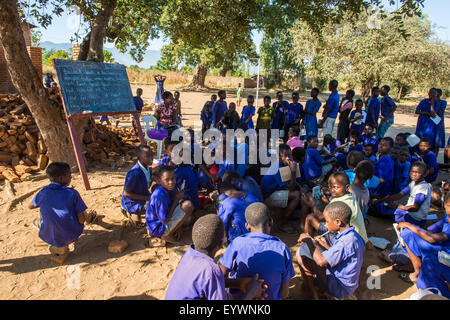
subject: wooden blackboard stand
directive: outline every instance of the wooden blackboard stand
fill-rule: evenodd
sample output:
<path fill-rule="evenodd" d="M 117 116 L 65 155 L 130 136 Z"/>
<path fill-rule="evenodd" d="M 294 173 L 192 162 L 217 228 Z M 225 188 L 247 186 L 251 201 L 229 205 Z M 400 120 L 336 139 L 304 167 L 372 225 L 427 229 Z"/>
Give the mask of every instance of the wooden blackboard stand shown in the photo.
<path fill-rule="evenodd" d="M 86 168 L 74 122 L 75 118 L 87 118 L 101 116 L 132 114 L 133 116 L 141 143 L 145 145 L 145 140 L 140 123 L 139 115 L 141 111 L 136 111 L 132 97 L 131 90 L 125 68 L 124 66 L 99 63 L 54 59 L 53 64 L 56 74 L 56 79 L 59 86 L 59 91 L 67 121 L 69 131 L 72 141 L 75 153 L 77 164 L 85 186 L 86 190 L 91 190 L 87 174 Z M 84 86 L 91 85 L 93 93 L 98 93 L 95 98 L 90 95 L 83 96 L 83 101 L 79 100 L 77 105 L 66 105 L 65 99 L 70 102 L 71 94 L 63 89 L 76 88 Z M 73 75 L 82 75 L 92 82 L 83 83 L 80 79 L 75 79 Z M 95 99 L 103 93 L 102 101 L 107 101 L 108 104 L 102 103 L 100 107 Z M 112 92 L 104 92 L 105 83 L 110 84 Z M 114 94 L 119 95 L 119 99 L 110 98 L 109 94 Z M 110 74 L 105 70 L 112 70 Z M 99 87 L 94 86 L 99 82 Z M 105 81 L 101 80 L 103 75 Z M 57 73 L 60 72 L 61 78 Z M 92 97 L 92 101 L 88 100 Z M 96 111 L 89 111 L 88 109 Z M 114 110 L 110 112 L 107 110 Z"/>

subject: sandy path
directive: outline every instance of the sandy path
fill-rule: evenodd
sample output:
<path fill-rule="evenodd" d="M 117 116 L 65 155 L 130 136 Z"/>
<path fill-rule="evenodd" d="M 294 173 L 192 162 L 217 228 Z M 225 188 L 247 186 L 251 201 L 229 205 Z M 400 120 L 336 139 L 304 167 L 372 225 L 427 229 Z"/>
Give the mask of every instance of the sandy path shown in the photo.
<path fill-rule="evenodd" d="M 146 248 L 144 244 L 145 229 L 135 230 L 121 227 L 123 219 L 120 210 L 120 198 L 125 175 L 128 168 L 98 170 L 89 173 L 92 190 L 85 192 L 80 175 L 74 174 L 72 184 L 79 192 L 90 209 L 94 209 L 104 217 L 102 223 L 87 226 L 84 233 L 75 245 L 75 250 L 66 261 L 64 265 L 60 266 L 49 260 L 48 246 L 39 239 L 37 230 L 32 226 L 32 220 L 39 215 L 39 210 L 28 210 L 26 206 L 33 196 L 29 197 L 4 215 L 4 209 L 9 199 L 3 183 L 0 183 L 0 261 L 0 299 L 162 299 L 167 285 L 173 272 L 190 242 L 190 234 L 185 234 L 182 246 L 163 248 Z M 375 249 L 366 251 L 363 269 L 361 273 L 360 287 L 355 295 L 360 299 L 402 299 L 410 296 L 416 289 L 397 278 L 398 274 L 375 257 L 379 250 Z M 186 124 L 198 119 L 202 105 L 210 96 L 211 92 L 182 92 L 181 96 Z M 395 236 L 391 222 L 370 217 L 369 236 L 375 234 L 393 241 Z M 371 290 L 366 287 L 367 268 L 375 264 L 380 268 L 382 288 Z M 397 115 L 395 126 L 388 132 L 413 131 L 415 127 L 415 118 L 407 115 Z M 110 240 L 124 238 L 130 245 L 123 254 L 111 254 L 106 251 Z M 49 184 L 46 180 L 35 182 L 25 182 L 14 185 L 18 196 Z M 291 299 L 301 299 L 302 295 L 298 265 L 294 263 L 297 275 L 291 282 Z M 296 243 L 298 235 L 279 234 L 280 238 L 290 247 L 293 257 L 298 247 Z M 148 99 L 154 92 L 153 88 L 144 86 L 144 98 Z M 75 280 L 79 269 L 79 288 Z M 130 122 L 124 121 L 121 125 L 128 126 Z M 215 212 L 211 209 L 202 213 Z"/>

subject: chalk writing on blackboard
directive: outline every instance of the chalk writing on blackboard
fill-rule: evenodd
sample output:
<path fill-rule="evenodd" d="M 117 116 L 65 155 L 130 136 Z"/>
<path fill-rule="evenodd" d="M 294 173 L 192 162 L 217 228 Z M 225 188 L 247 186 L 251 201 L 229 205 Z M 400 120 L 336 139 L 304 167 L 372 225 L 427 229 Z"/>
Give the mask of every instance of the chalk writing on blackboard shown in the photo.
<path fill-rule="evenodd" d="M 92 113 L 96 114 L 114 112 L 125 112 L 136 111 L 130 86 L 125 66 L 117 64 L 113 64 L 83 61 L 64 60 L 60 59 L 54 59 L 53 61 L 65 107 L 68 115 Z"/>

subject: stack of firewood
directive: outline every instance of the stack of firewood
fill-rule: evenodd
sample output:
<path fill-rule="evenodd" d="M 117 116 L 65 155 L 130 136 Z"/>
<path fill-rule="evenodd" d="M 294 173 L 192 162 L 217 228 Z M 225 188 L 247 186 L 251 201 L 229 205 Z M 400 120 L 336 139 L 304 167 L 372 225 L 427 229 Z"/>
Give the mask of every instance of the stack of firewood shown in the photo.
<path fill-rule="evenodd" d="M 45 169 L 48 163 L 47 149 L 37 126 L 26 105 L 19 95 L 0 95 L 0 179 L 7 179 L 12 182 L 28 181 L 34 172 Z"/>
<path fill-rule="evenodd" d="M 47 149 L 37 126 L 27 106 L 18 94 L 11 95 L 0 95 L 0 179 L 6 179 L 12 182 L 29 181 L 33 174 L 45 169 L 49 162 L 49 158 L 47 154 Z M 82 149 L 88 168 L 102 167 L 106 165 L 117 167 L 130 163 L 135 156 L 135 147 L 140 144 L 139 139 L 132 128 L 116 128 L 98 124 L 94 126 L 91 120 L 84 133 Z M 50 98 L 62 107 L 61 99 L 56 89 L 49 89 Z"/>

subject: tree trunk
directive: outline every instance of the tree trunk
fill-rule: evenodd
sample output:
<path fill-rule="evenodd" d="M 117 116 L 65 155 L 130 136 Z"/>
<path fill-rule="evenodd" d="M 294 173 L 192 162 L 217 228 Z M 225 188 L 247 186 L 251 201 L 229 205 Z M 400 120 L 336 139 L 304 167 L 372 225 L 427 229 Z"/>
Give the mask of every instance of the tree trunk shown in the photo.
<path fill-rule="evenodd" d="M 397 101 L 400 101 L 402 97 L 404 88 L 404 84 L 401 84 L 399 88 L 398 94 Z"/>
<path fill-rule="evenodd" d="M 105 36 L 107 26 L 115 8 L 118 0 L 111 0 L 109 1 L 105 1 L 104 4 L 93 21 L 91 21 L 90 43 L 89 48 L 89 52 L 86 60 L 89 61 L 104 62 L 103 51 L 103 44 Z"/>
<path fill-rule="evenodd" d="M 220 72 L 220 76 L 222 77 L 226 77 L 227 74 L 230 69 L 227 67 L 223 67 Z"/>
<path fill-rule="evenodd" d="M 28 107 L 40 131 L 44 141 L 47 147 L 50 160 L 55 161 L 62 161 L 67 163 L 72 166 L 76 165 L 73 149 L 66 121 L 61 108 L 49 99 L 49 95 L 32 63 L 27 51 L 19 17 L 17 6 L 17 2 L 13 0 L 2 0 L 0 3 L 0 41 L 3 46 L 9 72 L 13 83 L 21 95 Z"/>
<path fill-rule="evenodd" d="M 91 32 L 89 32 L 85 37 L 82 42 L 80 46 L 80 49 L 79 54 L 77 60 L 84 61 L 86 61 L 88 56 L 89 51 L 90 39 Z"/>
<path fill-rule="evenodd" d="M 207 67 L 200 62 L 197 66 L 197 73 L 198 74 L 194 75 L 191 85 L 191 86 L 204 88 L 205 86 L 205 81 L 208 69 Z"/>
<path fill-rule="evenodd" d="M 361 94 L 363 102 L 367 100 L 365 99 L 371 95 L 371 90 L 373 86 L 373 79 L 371 76 L 370 78 L 363 81 L 362 82 L 362 94 Z"/>

